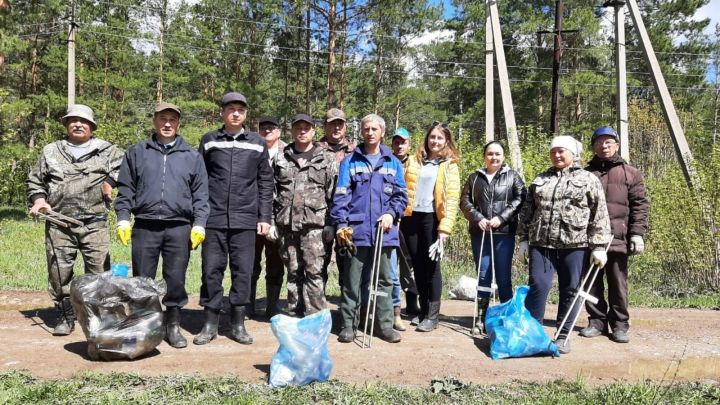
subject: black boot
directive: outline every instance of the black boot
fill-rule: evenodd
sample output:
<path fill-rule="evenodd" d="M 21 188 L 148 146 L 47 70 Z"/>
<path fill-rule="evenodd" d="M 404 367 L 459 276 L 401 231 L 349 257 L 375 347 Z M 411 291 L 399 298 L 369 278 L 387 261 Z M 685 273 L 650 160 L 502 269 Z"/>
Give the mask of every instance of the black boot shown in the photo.
<path fill-rule="evenodd" d="M 438 327 L 439 320 L 440 300 L 435 302 L 430 302 L 429 307 L 428 316 L 417 326 L 416 331 L 425 332 L 430 332 Z"/>
<path fill-rule="evenodd" d="M 256 314 L 255 313 L 256 292 L 257 286 L 257 280 L 251 280 L 250 298 L 250 302 L 248 306 L 247 305 L 246 316 L 249 318 L 254 318 Z"/>
<path fill-rule="evenodd" d="M 490 301 L 490 297 L 482 297 L 478 299 L 477 304 L 477 308 L 479 317 L 477 321 L 472 330 L 472 335 L 479 335 L 486 332 L 485 323 L 486 313 L 489 306 Z"/>
<path fill-rule="evenodd" d="M 203 328 L 199 334 L 194 337 L 193 342 L 196 345 L 202 345 L 206 344 L 215 339 L 218 333 L 219 315 L 219 310 L 205 307 L 204 312 L 205 322 Z"/>
<path fill-rule="evenodd" d="M 413 326 L 417 326 L 427 318 L 429 311 L 429 300 L 420 298 L 420 305 L 419 312 L 416 316 L 411 319 L 410 324 Z"/>
<path fill-rule="evenodd" d="M 266 285 L 267 297 L 267 304 L 265 312 L 266 317 L 271 318 L 280 312 L 278 308 L 278 303 L 281 290 L 281 286 L 277 285 Z"/>
<path fill-rule="evenodd" d="M 69 335 L 74 329 L 74 324 L 75 318 L 73 309 L 71 304 L 70 297 L 65 297 L 60 302 L 55 305 L 59 312 L 57 321 L 52 333 L 55 336 L 62 336 Z"/>
<path fill-rule="evenodd" d="M 405 310 L 407 316 L 413 316 L 419 314 L 420 310 L 418 303 L 418 295 L 408 291 L 405 295 L 406 297 L 406 312 Z"/>
<path fill-rule="evenodd" d="M 179 320 L 180 316 L 180 307 L 167 307 L 165 312 L 166 332 L 165 338 L 169 345 L 175 348 L 183 348 L 187 346 L 187 341 L 183 335 L 180 332 Z"/>
<path fill-rule="evenodd" d="M 231 338 L 239 343 L 248 345 L 253 343 L 253 340 L 247 332 L 244 323 L 246 312 L 246 306 L 233 306 L 231 316 Z"/>

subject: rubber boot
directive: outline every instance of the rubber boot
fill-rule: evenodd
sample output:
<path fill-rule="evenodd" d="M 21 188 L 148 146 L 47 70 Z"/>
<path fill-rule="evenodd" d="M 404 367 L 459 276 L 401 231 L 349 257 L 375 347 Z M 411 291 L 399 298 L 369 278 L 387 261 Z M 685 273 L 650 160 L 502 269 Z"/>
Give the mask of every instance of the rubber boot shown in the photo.
<path fill-rule="evenodd" d="M 187 341 L 183 335 L 180 332 L 179 320 L 180 316 L 180 307 L 167 307 L 165 312 L 166 332 L 165 339 L 171 347 L 178 348 L 185 348 L 187 345 Z"/>
<path fill-rule="evenodd" d="M 478 335 L 482 334 L 486 332 L 485 325 L 486 312 L 489 306 L 490 301 L 490 297 L 480 297 L 477 302 L 478 319 L 472 330 L 472 335 Z"/>
<path fill-rule="evenodd" d="M 419 310 L 418 315 L 412 318 L 410 322 L 411 326 L 416 326 L 420 324 L 426 318 L 427 318 L 429 311 L 429 301 L 425 299 L 420 299 L 420 306 Z"/>
<path fill-rule="evenodd" d="M 75 318 L 73 309 L 69 297 L 65 297 L 60 302 L 56 304 L 58 311 L 58 316 L 56 325 L 51 333 L 55 336 L 62 336 L 69 335 L 74 329 L 74 324 Z"/>
<path fill-rule="evenodd" d="M 271 318 L 280 312 L 278 308 L 278 303 L 281 290 L 282 287 L 278 285 L 266 285 L 267 299 L 267 304 L 265 312 L 265 317 Z"/>
<path fill-rule="evenodd" d="M 247 307 L 246 314 L 246 315 L 249 319 L 251 318 L 255 318 L 256 313 L 255 312 L 256 295 L 257 285 L 257 280 L 252 279 L 251 281 L 251 285 L 249 301 L 250 301 Z"/>
<path fill-rule="evenodd" d="M 417 326 L 416 331 L 425 332 L 430 332 L 437 328 L 439 323 L 438 318 L 439 320 L 440 300 L 435 302 L 430 302 L 429 307 L 428 316 Z"/>
<path fill-rule="evenodd" d="M 418 295 L 408 291 L 405 293 L 406 301 L 406 316 L 412 316 L 416 315 L 420 313 L 420 309 L 418 305 Z"/>
<path fill-rule="evenodd" d="M 398 331 L 405 331 L 406 327 L 400 315 L 401 313 L 401 308 L 398 306 L 393 308 L 394 312 L 393 328 Z"/>
<path fill-rule="evenodd" d="M 231 316 L 231 338 L 239 343 L 247 345 L 252 344 L 253 340 L 247 332 L 244 323 L 245 318 L 246 314 L 246 306 L 233 306 Z"/>
<path fill-rule="evenodd" d="M 205 323 L 200 333 L 194 337 L 193 342 L 196 345 L 204 345 L 208 343 L 217 337 L 218 332 L 219 318 L 219 310 L 206 307 L 205 306 L 204 311 Z"/>

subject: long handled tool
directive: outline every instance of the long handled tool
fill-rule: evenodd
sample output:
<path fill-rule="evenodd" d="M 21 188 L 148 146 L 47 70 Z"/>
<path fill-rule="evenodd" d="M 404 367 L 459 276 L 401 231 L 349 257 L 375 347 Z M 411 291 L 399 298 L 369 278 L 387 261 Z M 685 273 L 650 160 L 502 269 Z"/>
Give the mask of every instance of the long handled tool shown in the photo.
<path fill-rule="evenodd" d="M 46 209 L 38 213 L 38 217 L 47 221 L 55 224 L 62 227 L 69 228 L 73 226 L 82 226 L 85 224 L 83 222 L 56 212 L 51 209 Z"/>
<path fill-rule="evenodd" d="M 598 304 L 598 298 L 591 295 L 589 292 L 593 285 L 601 268 L 594 263 L 589 266 L 588 271 L 580 284 L 572 302 L 559 327 L 554 336 L 554 340 L 558 339 L 565 324 L 571 315 L 576 304 L 579 303 L 581 309 L 587 300 L 594 304 Z M 580 309 L 576 313 L 570 326 L 565 340 L 563 344 L 565 346 L 570 339 L 571 333 L 580 315 Z M 612 242 L 612 238 L 604 250 L 607 252 Z"/>
<path fill-rule="evenodd" d="M 367 309 L 365 319 L 363 334 L 362 348 L 370 348 L 372 343 L 372 339 L 374 332 L 375 318 L 378 296 L 387 296 L 387 293 L 378 291 L 380 271 L 380 262 L 382 252 L 383 234 L 382 224 L 378 223 L 378 229 L 376 235 L 373 256 L 371 275 L 371 283 Z M 371 322 L 370 327 L 370 334 L 368 340 L 368 322 Z"/>
<path fill-rule="evenodd" d="M 478 256 L 477 277 L 476 282 L 477 290 L 474 302 L 473 319 L 471 327 L 471 335 L 473 334 L 473 330 L 476 324 L 476 320 L 478 316 L 478 292 L 491 292 L 492 304 L 496 305 L 496 297 L 497 285 L 495 280 L 494 245 L 492 229 L 488 231 L 484 231 L 481 240 L 481 244 Z M 491 253 L 491 267 L 492 275 L 491 286 L 489 287 L 480 286 L 481 267 L 485 236 L 489 231 L 491 245 L 490 249 Z"/>

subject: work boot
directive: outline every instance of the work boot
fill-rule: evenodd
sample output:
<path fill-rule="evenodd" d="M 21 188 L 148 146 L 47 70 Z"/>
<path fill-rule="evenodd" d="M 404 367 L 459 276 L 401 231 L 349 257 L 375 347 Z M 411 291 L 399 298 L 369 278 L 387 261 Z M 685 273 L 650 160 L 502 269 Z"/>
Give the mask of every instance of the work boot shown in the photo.
<path fill-rule="evenodd" d="M 419 312 L 418 312 L 417 316 L 413 317 L 409 323 L 413 326 L 417 326 L 427 318 L 429 311 L 429 302 L 426 300 L 421 299 L 420 302 Z"/>
<path fill-rule="evenodd" d="M 200 333 L 194 337 L 193 342 L 196 345 L 204 345 L 215 339 L 218 333 L 219 315 L 219 310 L 206 307 L 205 306 L 204 311 L 205 323 Z"/>
<path fill-rule="evenodd" d="M 246 316 L 250 319 L 254 319 L 256 314 L 255 312 L 256 294 L 257 284 L 257 280 L 251 280 L 251 287 L 250 292 L 249 303 L 246 310 Z"/>
<path fill-rule="evenodd" d="M 486 333 L 485 322 L 487 309 L 488 309 L 490 301 L 490 297 L 482 297 L 478 298 L 477 305 L 478 314 L 479 316 L 477 321 L 472 330 L 472 335 L 478 335 Z"/>
<path fill-rule="evenodd" d="M 404 331 L 406 330 L 406 326 L 405 326 L 400 314 L 401 314 L 401 309 L 399 306 L 393 308 L 394 312 L 393 328 L 396 330 L 400 331 Z"/>
<path fill-rule="evenodd" d="M 75 317 L 71 302 L 69 297 L 65 297 L 60 302 L 55 305 L 58 310 L 58 317 L 54 328 L 52 332 L 53 336 L 62 336 L 69 335 L 74 329 L 74 325 Z"/>
<path fill-rule="evenodd" d="M 178 348 L 185 348 L 187 345 L 187 341 L 183 335 L 180 332 L 179 320 L 180 316 L 180 307 L 174 306 L 176 307 L 167 307 L 165 312 L 166 332 L 165 339 L 171 347 Z"/>
<path fill-rule="evenodd" d="M 395 330 L 391 328 L 387 328 L 389 329 L 380 330 L 377 336 L 381 339 L 387 342 L 392 343 L 396 343 L 400 342 L 402 338 L 400 333 Z"/>
<path fill-rule="evenodd" d="M 266 285 L 267 299 L 267 304 L 265 312 L 265 317 L 271 318 L 280 312 L 278 308 L 278 303 L 281 290 L 281 286 L 277 285 Z"/>
<path fill-rule="evenodd" d="M 231 338 L 239 343 L 247 345 L 252 344 L 253 340 L 247 332 L 244 323 L 245 318 L 246 314 L 246 306 L 233 306 L 231 316 Z"/>
<path fill-rule="evenodd" d="M 619 343 L 628 343 L 629 341 L 629 337 L 627 331 L 618 329 L 614 329 L 612 333 L 611 338 L 614 342 Z"/>
<path fill-rule="evenodd" d="M 340 332 L 338 336 L 338 341 L 344 343 L 349 343 L 355 340 L 356 334 L 355 330 L 351 327 L 344 327 Z"/>
<path fill-rule="evenodd" d="M 437 328 L 439 323 L 438 318 L 439 318 L 440 300 L 435 302 L 430 302 L 428 316 L 417 326 L 416 331 L 425 332 L 430 332 Z"/>
<path fill-rule="evenodd" d="M 579 332 L 580 336 L 584 337 L 589 338 L 597 337 L 602 335 L 602 331 L 591 324 L 584 328 Z"/>
<path fill-rule="evenodd" d="M 417 315 L 420 313 L 420 309 L 418 305 L 418 295 L 411 292 L 406 292 L 405 297 L 406 295 L 406 315 L 409 316 Z"/>
<path fill-rule="evenodd" d="M 565 336 L 561 336 L 554 342 L 558 348 L 560 353 L 563 354 L 567 354 L 571 352 L 570 340 L 569 342 Z"/>

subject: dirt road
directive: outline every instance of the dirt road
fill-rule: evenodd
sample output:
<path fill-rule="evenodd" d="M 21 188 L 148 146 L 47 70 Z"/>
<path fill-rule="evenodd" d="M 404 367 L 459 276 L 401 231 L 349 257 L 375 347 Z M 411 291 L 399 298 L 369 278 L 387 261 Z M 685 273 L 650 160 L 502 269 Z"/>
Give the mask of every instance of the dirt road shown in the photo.
<path fill-rule="evenodd" d="M 528 358 L 493 361 L 489 356 L 489 340 L 471 338 L 467 331 L 472 315 L 472 303 L 460 301 L 445 301 L 441 309 L 441 327 L 434 332 L 427 334 L 408 330 L 403 333 L 403 342 L 391 345 L 375 338 L 372 349 L 363 350 L 357 344 L 341 344 L 336 341 L 336 330 L 330 338 L 329 348 L 334 367 L 331 378 L 354 383 L 373 381 L 426 386 L 432 378 L 454 376 L 466 382 L 487 384 L 508 382 L 515 379 L 542 382 L 557 379 L 574 379 L 580 375 L 592 385 L 648 379 L 666 382 L 692 380 L 720 383 L 720 311 L 714 311 L 632 308 L 631 343 L 617 344 L 604 337 L 587 339 L 574 335 L 572 339 L 572 353 L 558 358 Z M 64 378 L 85 370 L 101 372 L 125 372 L 146 375 L 194 374 L 203 375 L 235 375 L 248 382 L 266 382 L 271 358 L 278 347 L 267 321 L 250 321 L 246 323 L 255 342 L 252 346 L 242 346 L 222 336 L 205 346 L 190 346 L 183 350 L 174 349 L 163 343 L 150 356 L 132 361 L 98 362 L 87 359 L 85 338 L 79 327 L 68 337 L 54 337 L 49 333 L 55 316 L 46 293 L 39 292 L 0 291 L 0 371 L 25 370 L 39 378 Z M 202 310 L 194 303 L 184 313 L 182 325 L 187 337 L 198 332 L 202 325 Z M 221 322 L 221 335 L 229 333 L 225 315 Z M 555 308 L 550 305 L 546 318 L 554 317 Z M 197 303 L 197 297 L 192 297 L 190 302 Z"/>

